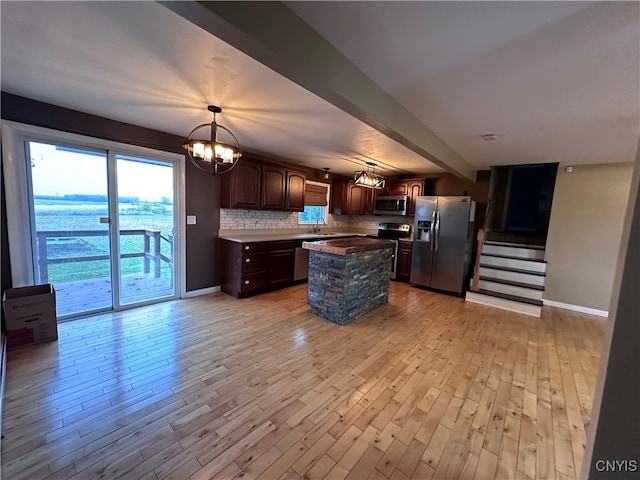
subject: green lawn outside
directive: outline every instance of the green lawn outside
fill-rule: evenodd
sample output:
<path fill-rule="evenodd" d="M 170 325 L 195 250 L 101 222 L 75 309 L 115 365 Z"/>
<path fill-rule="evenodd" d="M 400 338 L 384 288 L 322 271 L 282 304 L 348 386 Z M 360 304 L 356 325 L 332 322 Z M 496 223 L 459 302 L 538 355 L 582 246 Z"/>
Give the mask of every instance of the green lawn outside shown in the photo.
<path fill-rule="evenodd" d="M 49 238 L 47 243 L 48 259 L 58 259 L 85 256 L 109 255 L 109 241 L 107 225 L 99 223 L 100 217 L 107 216 L 106 205 L 100 203 L 42 200 L 36 201 L 35 210 L 36 232 L 64 230 L 70 234 L 74 231 L 85 230 L 105 231 L 105 236 L 88 236 L 82 237 L 73 235 L 57 238 Z M 166 239 L 170 237 L 173 227 L 173 206 L 161 203 L 141 202 L 136 205 L 122 205 L 119 214 L 120 230 L 136 230 L 140 229 L 159 230 Z M 110 277 L 110 266 L 108 260 L 93 260 L 88 261 L 53 264 L 48 265 L 48 282 L 53 283 Z M 144 252 L 144 241 L 142 235 L 120 235 L 120 254 Z M 121 275 L 140 273 L 144 271 L 142 258 L 121 259 Z M 171 246 L 167 241 L 160 241 L 162 255 L 172 258 Z M 161 262 L 161 277 L 169 279 L 172 271 L 166 262 Z M 151 253 L 154 246 L 151 239 Z"/>

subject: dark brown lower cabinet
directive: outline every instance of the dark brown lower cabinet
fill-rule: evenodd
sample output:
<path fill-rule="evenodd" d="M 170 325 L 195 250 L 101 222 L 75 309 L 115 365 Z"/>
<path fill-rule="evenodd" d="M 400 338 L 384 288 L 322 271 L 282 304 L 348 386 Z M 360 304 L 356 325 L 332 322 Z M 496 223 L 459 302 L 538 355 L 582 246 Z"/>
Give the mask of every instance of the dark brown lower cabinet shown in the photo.
<path fill-rule="evenodd" d="M 221 240 L 221 258 L 222 272 L 221 291 L 238 298 L 246 297 L 273 288 L 287 286 L 293 282 L 293 275 L 295 255 L 295 241 L 259 242 L 243 243 Z"/>
<path fill-rule="evenodd" d="M 279 242 L 269 242 L 268 263 L 268 282 L 269 286 L 285 286 L 292 283 L 293 279 L 295 256 L 295 241 L 281 241 Z"/>
<path fill-rule="evenodd" d="M 412 246 L 412 242 L 408 241 L 400 241 L 398 249 L 398 256 L 396 270 L 396 279 L 403 281 L 409 281 L 410 275 L 411 266 Z"/>

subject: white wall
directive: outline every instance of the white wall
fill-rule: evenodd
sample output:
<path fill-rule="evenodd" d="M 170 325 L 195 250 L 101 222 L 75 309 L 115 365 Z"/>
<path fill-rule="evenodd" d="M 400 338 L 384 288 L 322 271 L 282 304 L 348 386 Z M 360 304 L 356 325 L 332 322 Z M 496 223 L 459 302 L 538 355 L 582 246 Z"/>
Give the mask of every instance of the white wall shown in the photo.
<path fill-rule="evenodd" d="M 559 169 L 556 181 L 546 248 L 547 272 L 544 299 L 604 311 L 608 310 L 620 244 L 626 207 L 629 195 L 633 163 L 612 164 L 575 166 L 572 173 L 565 172 L 563 168 Z"/>

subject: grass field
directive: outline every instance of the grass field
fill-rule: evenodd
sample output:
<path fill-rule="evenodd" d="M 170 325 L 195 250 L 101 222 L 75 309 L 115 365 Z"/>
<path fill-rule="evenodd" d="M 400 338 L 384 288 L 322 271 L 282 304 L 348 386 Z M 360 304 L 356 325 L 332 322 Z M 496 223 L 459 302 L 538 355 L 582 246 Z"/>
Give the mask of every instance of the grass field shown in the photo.
<path fill-rule="evenodd" d="M 106 204 L 101 202 L 80 202 L 56 200 L 35 200 L 35 220 L 36 232 L 55 231 L 67 231 L 64 237 L 47 237 L 47 258 L 52 259 L 69 259 L 69 262 L 48 265 L 48 283 L 73 281 L 110 276 L 110 264 L 108 260 L 70 261 L 75 257 L 85 257 L 109 255 L 110 249 L 108 231 L 108 224 L 100 224 L 100 217 L 108 216 Z M 162 236 L 169 238 L 173 228 L 173 206 L 160 203 L 140 202 L 136 204 L 122 204 L 119 213 L 119 231 L 144 229 L 160 231 Z M 144 252 L 144 240 L 142 236 L 121 235 L 119 240 L 120 254 Z M 143 259 L 139 258 L 121 259 L 120 269 L 122 275 L 143 272 Z M 81 230 L 104 231 L 105 236 L 77 236 L 72 233 Z M 161 240 L 161 254 L 173 259 L 172 247 L 167 241 Z M 171 269 L 165 262 L 161 262 L 162 277 L 170 279 Z M 151 252 L 154 247 L 152 239 Z"/>

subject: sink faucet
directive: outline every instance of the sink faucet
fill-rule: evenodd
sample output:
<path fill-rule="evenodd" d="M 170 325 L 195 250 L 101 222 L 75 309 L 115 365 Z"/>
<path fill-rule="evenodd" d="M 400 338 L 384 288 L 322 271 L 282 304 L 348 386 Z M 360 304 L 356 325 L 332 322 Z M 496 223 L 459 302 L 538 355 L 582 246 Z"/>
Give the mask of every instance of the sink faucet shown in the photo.
<path fill-rule="evenodd" d="M 320 217 L 317 218 L 314 228 L 313 226 L 313 233 L 317 233 L 320 232 L 319 222 L 322 221 L 323 225 L 327 226 L 325 221 L 324 218 Z"/>

